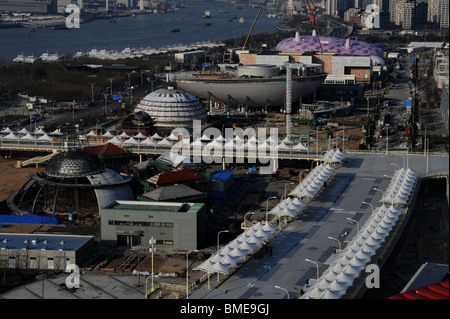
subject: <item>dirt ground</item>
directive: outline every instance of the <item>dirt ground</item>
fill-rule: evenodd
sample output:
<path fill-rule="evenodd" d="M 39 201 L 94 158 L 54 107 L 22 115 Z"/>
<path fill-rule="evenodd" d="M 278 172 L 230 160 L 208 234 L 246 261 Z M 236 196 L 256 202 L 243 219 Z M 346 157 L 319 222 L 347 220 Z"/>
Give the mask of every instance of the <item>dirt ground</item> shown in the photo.
<path fill-rule="evenodd" d="M 17 161 L 23 161 L 29 158 L 15 158 L 7 159 L 1 156 L 0 161 L 0 202 L 5 200 L 15 191 L 19 190 L 23 185 L 29 178 L 31 173 L 41 171 L 43 167 L 36 168 L 35 166 L 27 167 L 19 169 L 16 168 Z"/>

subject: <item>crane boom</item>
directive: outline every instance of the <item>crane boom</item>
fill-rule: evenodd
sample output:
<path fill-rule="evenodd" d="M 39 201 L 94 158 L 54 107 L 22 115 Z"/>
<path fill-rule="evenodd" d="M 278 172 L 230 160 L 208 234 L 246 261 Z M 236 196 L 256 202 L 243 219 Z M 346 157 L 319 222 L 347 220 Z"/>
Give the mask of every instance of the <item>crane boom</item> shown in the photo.
<path fill-rule="evenodd" d="M 307 4 L 308 10 L 310 14 L 310 17 L 309 24 L 318 25 L 317 19 L 315 15 L 315 12 L 317 9 L 312 2 L 311 4 L 309 0 L 305 0 L 306 4 Z"/>
<path fill-rule="evenodd" d="M 266 0 L 264 0 L 262 4 L 254 21 L 249 32 L 242 48 L 242 50 L 244 50 L 246 46 L 248 40 L 256 23 L 257 20 L 265 4 Z"/>

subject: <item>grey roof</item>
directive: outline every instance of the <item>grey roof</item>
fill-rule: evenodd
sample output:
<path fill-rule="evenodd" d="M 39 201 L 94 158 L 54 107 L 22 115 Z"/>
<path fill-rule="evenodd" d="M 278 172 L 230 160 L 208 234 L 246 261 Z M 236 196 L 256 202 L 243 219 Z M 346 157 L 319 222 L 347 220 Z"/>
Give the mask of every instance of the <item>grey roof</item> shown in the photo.
<path fill-rule="evenodd" d="M 150 192 L 143 194 L 143 196 L 152 200 L 157 201 L 172 200 L 180 198 L 184 198 L 194 196 L 202 195 L 202 192 L 196 190 L 183 184 L 175 185 L 170 186 L 162 187 Z"/>
<path fill-rule="evenodd" d="M 443 264 L 431 263 L 426 262 L 419 268 L 415 274 L 405 286 L 401 292 L 404 293 L 404 292 L 419 288 L 442 281 L 449 270 L 448 265 Z"/>
<path fill-rule="evenodd" d="M 81 247 L 94 237 L 92 236 L 59 235 L 45 234 L 22 234 L 0 233 L 0 249 L 17 249 L 40 250 L 58 250 L 75 251 Z"/>

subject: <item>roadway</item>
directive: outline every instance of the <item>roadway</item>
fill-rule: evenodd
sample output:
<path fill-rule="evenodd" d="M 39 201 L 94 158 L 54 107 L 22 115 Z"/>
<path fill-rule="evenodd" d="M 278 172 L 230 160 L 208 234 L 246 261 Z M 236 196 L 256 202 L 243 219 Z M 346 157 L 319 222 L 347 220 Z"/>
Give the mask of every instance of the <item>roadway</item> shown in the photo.
<path fill-rule="evenodd" d="M 190 299 L 286 299 L 286 292 L 274 286 L 279 286 L 287 290 L 291 298 L 297 298 L 301 289 L 305 290 L 305 280 L 316 278 L 316 266 L 304 260 L 307 258 L 318 263 L 321 274 L 338 254 L 333 255 L 333 248 L 337 248 L 338 244 L 327 237 L 330 236 L 340 240 L 345 248 L 345 243 L 351 240 L 356 234 L 357 226 L 349 223 L 345 218 L 351 218 L 357 220 L 361 227 L 371 214 L 371 208 L 361 202 L 365 201 L 372 204 L 375 208 L 380 206 L 381 192 L 373 190 L 374 186 L 384 191 L 390 182 L 390 176 L 398 167 L 389 163 L 395 164 L 401 167 L 407 165 L 419 174 L 426 173 L 426 158 L 418 155 L 353 154 L 347 154 L 346 162 L 342 166 L 338 167 L 328 183 L 328 187 L 324 189 L 312 200 L 308 204 L 298 217 L 286 225 L 268 245 L 273 248 L 272 255 L 254 256 L 223 281 L 217 283 L 216 278 L 211 276 L 211 283 L 216 289 L 208 289 L 205 283 L 190 293 Z M 429 172 L 446 172 L 448 177 L 449 165 L 447 156 L 429 158 Z"/>

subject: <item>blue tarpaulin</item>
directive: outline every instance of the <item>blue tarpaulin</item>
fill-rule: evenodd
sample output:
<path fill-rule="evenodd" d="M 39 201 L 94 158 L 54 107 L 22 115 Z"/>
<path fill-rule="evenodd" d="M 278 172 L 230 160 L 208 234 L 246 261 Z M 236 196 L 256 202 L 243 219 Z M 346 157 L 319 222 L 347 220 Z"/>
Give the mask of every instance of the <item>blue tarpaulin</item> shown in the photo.
<path fill-rule="evenodd" d="M 34 224 L 49 224 L 58 225 L 58 221 L 57 218 L 52 217 L 38 216 L 10 215 L 0 215 L 0 223 L 13 223 Z"/>

